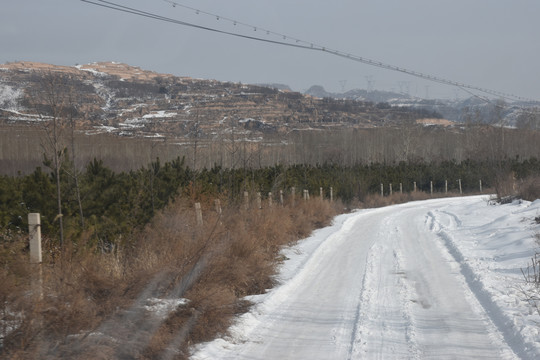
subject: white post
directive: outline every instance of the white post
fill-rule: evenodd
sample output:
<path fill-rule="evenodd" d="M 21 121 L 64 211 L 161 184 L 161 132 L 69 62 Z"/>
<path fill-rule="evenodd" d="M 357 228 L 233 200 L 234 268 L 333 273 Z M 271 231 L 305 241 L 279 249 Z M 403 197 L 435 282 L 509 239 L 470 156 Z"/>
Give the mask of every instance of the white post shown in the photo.
<path fill-rule="evenodd" d="M 280 190 L 280 203 L 282 207 L 284 203 L 283 190 Z"/>
<path fill-rule="evenodd" d="M 261 193 L 259 192 L 258 191 L 256 195 L 257 207 L 258 209 L 262 209 Z"/>
<path fill-rule="evenodd" d="M 214 204 L 215 202 L 215 209 L 217 214 L 221 215 L 222 211 L 220 203 L 220 199 L 215 199 Z"/>
<path fill-rule="evenodd" d="M 445 180 L 445 192 L 447 195 L 448 191 L 448 180 Z"/>
<path fill-rule="evenodd" d="M 482 185 L 482 180 L 479 180 L 479 188 L 481 194 L 483 192 Z"/>
<path fill-rule="evenodd" d="M 389 187 L 389 195 L 392 196 L 393 192 L 392 185 L 390 182 Z"/>
<path fill-rule="evenodd" d="M 403 190 L 402 183 L 399 184 L 400 190 L 400 194 L 403 194 Z"/>
<path fill-rule="evenodd" d="M 268 195 L 268 204 L 270 208 L 273 206 L 272 192 L 269 192 Z"/>
<path fill-rule="evenodd" d="M 432 197 L 433 194 L 433 181 L 430 181 L 430 193 Z"/>
<path fill-rule="evenodd" d="M 381 195 L 382 198 L 384 195 L 384 187 L 382 182 L 380 185 Z"/>
<path fill-rule="evenodd" d="M 414 190 L 412 191 L 416 192 L 417 190 L 417 186 L 415 181 L 413 184 L 413 188 Z"/>
<path fill-rule="evenodd" d="M 196 217 L 197 224 L 198 226 L 202 226 L 203 224 L 202 212 L 201 208 L 201 204 L 199 203 L 195 203 Z"/>
<path fill-rule="evenodd" d="M 330 200 L 332 203 L 333 199 L 333 187 L 330 187 Z"/>
<path fill-rule="evenodd" d="M 459 189 L 460 194 L 462 194 L 462 188 L 461 179 L 458 179 Z"/>
<path fill-rule="evenodd" d="M 40 215 L 39 213 L 28 213 L 28 220 L 30 240 L 30 262 L 33 263 L 38 263 L 38 264 L 42 262 L 41 232 Z"/>
<path fill-rule="evenodd" d="M 323 198 L 323 194 L 324 196 L 323 191 L 323 187 L 320 187 L 319 191 L 320 189 L 320 197 L 322 201 Z"/>

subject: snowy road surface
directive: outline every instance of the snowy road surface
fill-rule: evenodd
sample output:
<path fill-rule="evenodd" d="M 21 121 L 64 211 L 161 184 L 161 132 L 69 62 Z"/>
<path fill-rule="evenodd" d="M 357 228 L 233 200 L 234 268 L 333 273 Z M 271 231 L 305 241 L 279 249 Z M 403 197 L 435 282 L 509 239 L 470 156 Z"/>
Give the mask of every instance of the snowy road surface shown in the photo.
<path fill-rule="evenodd" d="M 540 211 L 540 202 L 498 206 L 488 205 L 485 197 L 471 197 L 433 200 L 362 211 L 337 217 L 332 226 L 318 231 L 311 237 L 284 252 L 287 258 L 280 272 L 281 285 L 265 294 L 251 298 L 256 304 L 250 312 L 239 318 L 229 337 L 204 344 L 196 349 L 192 359 L 529 359 L 540 358 L 538 327 L 539 316 L 524 299 L 516 284 L 522 282 L 520 267 L 525 267 L 534 250 L 532 232 L 540 230 L 534 219 Z"/>

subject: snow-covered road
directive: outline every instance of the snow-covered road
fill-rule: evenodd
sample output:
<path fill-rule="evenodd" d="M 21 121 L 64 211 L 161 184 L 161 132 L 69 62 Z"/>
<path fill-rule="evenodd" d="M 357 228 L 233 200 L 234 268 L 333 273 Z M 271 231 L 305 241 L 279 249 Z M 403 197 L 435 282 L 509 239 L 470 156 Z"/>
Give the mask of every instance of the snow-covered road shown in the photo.
<path fill-rule="evenodd" d="M 511 359 L 531 359 L 540 357 L 539 335 L 534 322 L 540 319 L 529 307 L 512 284 L 521 281 L 519 270 L 534 252 L 534 240 L 529 232 L 540 230 L 533 220 L 540 210 L 540 202 L 499 206 L 488 205 L 484 197 L 431 200 L 362 211 L 337 217 L 332 226 L 318 231 L 311 237 L 284 252 L 288 259 L 283 265 L 280 273 L 281 285 L 265 294 L 251 298 L 257 304 L 251 311 L 241 317 L 231 331 L 230 337 L 199 346 L 193 359 Z"/>

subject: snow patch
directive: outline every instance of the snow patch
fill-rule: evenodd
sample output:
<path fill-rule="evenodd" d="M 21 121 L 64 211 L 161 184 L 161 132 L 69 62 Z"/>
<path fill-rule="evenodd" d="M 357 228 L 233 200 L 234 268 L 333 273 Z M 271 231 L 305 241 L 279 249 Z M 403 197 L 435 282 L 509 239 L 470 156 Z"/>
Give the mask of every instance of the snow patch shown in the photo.
<path fill-rule="evenodd" d="M 98 77 L 108 77 L 108 74 L 103 72 L 98 71 L 94 69 L 88 68 L 79 68 L 80 70 L 88 72 Z"/>
<path fill-rule="evenodd" d="M 111 126 L 99 125 L 101 126 L 94 126 L 95 129 L 101 132 L 113 132 L 119 129 L 116 128 Z"/>
<path fill-rule="evenodd" d="M 186 305 L 189 302 L 188 299 L 183 298 L 175 299 L 169 299 L 151 298 L 147 300 L 146 306 L 144 304 L 144 309 L 155 314 L 157 316 L 161 318 L 165 318 L 172 312 L 182 305 Z"/>
<path fill-rule="evenodd" d="M 4 109 L 13 110 L 17 109 L 18 105 L 19 99 L 21 99 L 24 93 L 21 89 L 17 89 L 5 84 L 0 84 L 0 107 Z"/>
<path fill-rule="evenodd" d="M 143 119 L 160 118 L 167 118 L 174 117 L 178 115 L 176 112 L 170 112 L 168 113 L 164 110 L 159 110 L 161 111 L 154 112 L 150 114 L 147 114 L 143 116 Z"/>

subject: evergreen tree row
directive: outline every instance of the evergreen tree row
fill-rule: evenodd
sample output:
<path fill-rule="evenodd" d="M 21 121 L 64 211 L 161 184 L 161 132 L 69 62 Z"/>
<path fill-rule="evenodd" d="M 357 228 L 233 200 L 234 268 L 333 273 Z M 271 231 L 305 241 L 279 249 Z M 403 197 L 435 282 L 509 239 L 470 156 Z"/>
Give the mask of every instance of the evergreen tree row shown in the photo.
<path fill-rule="evenodd" d="M 96 244 L 113 244 L 135 228 L 144 226 L 156 212 L 179 195 L 192 200 L 209 203 L 217 196 L 232 203 L 242 201 L 244 191 L 278 194 L 281 189 L 287 194 L 295 186 L 299 195 L 304 188 L 317 195 L 321 186 L 327 191 L 333 186 L 334 197 L 348 203 L 356 199 L 361 200 L 369 193 L 380 193 L 380 183 L 387 187 L 392 183 L 396 192 L 401 182 L 404 192 L 411 192 L 415 181 L 418 191 L 429 191 L 432 180 L 435 192 L 444 192 L 446 180 L 450 191 L 458 191 L 458 178 L 464 192 L 478 192 L 480 179 L 486 189 L 494 186 L 495 177 L 502 171 L 513 174 L 517 179 L 540 173 L 540 161 L 534 158 L 522 161 L 517 160 L 507 160 L 503 162 L 475 161 L 470 160 L 463 162 L 374 164 L 345 167 L 333 164 L 284 166 L 280 165 L 255 169 L 249 168 L 229 169 L 216 166 L 198 171 L 189 168 L 181 158 L 162 164 L 158 159 L 147 167 L 135 171 L 116 173 L 108 168 L 99 160 L 92 160 L 78 176 L 80 205 L 77 197 L 74 170 L 65 166 L 60 173 L 63 202 L 62 211 L 66 237 L 75 241 L 84 233 Z M 38 168 L 29 175 L 16 177 L 0 176 L 0 241 L 8 241 L 10 232 L 27 230 L 27 214 L 32 211 L 41 213 L 43 233 L 53 239 L 58 231 L 54 173 Z"/>

